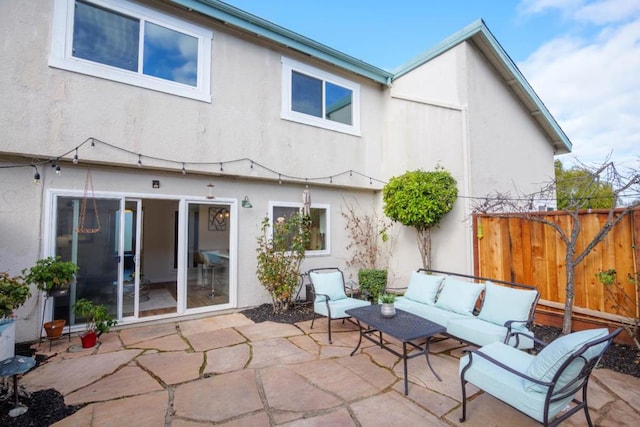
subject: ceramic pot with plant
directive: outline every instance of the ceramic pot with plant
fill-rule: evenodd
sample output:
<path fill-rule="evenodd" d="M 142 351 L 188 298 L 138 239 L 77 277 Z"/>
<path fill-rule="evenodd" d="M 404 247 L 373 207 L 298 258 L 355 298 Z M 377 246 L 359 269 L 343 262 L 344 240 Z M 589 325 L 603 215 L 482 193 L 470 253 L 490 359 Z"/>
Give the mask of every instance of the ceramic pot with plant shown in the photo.
<path fill-rule="evenodd" d="M 50 257 L 37 260 L 35 265 L 28 269 L 22 270 L 25 277 L 25 281 L 36 285 L 39 290 L 46 291 L 49 296 L 63 295 L 67 293 L 71 282 L 72 282 L 79 268 L 76 264 L 72 262 L 64 261 L 59 257 Z"/>
<path fill-rule="evenodd" d="M 381 308 L 381 315 L 384 317 L 391 317 L 395 316 L 396 312 L 395 308 L 394 303 L 396 296 L 395 294 L 385 293 L 380 296 Z"/>
<path fill-rule="evenodd" d="M 94 303 L 84 298 L 75 301 L 72 308 L 75 314 L 85 319 L 86 325 L 84 333 L 80 334 L 83 348 L 90 348 L 95 346 L 98 337 L 105 333 L 109 332 L 110 329 L 118 323 L 109 313 L 107 306 Z"/>
<path fill-rule="evenodd" d="M 6 272 L 0 272 L 0 361 L 7 359 L 15 355 L 15 326 L 14 311 L 26 302 L 31 295 L 28 282 L 27 284 L 21 276 L 12 277 Z"/>

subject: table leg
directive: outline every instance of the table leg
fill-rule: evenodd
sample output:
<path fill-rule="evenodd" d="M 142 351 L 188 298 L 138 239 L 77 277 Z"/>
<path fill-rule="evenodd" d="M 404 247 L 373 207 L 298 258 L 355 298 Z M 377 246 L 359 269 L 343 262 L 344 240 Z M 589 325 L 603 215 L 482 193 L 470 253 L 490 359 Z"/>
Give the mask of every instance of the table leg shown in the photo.
<path fill-rule="evenodd" d="M 358 326 L 359 330 L 359 340 L 357 345 L 355 349 L 352 351 L 351 356 L 353 356 L 359 348 L 362 342 L 363 330 L 359 320 L 356 319 L 357 321 Z"/>
<path fill-rule="evenodd" d="M 404 376 L 404 394 L 408 396 L 408 381 L 407 354 L 407 343 L 403 341 L 403 356 Z"/>
<path fill-rule="evenodd" d="M 436 378 L 440 381 L 442 381 L 442 380 L 435 371 L 432 366 L 430 362 L 429 355 L 429 345 L 431 338 L 428 338 L 426 343 L 425 346 L 425 354 L 428 366 Z M 405 374 L 406 376 L 406 371 Z"/>

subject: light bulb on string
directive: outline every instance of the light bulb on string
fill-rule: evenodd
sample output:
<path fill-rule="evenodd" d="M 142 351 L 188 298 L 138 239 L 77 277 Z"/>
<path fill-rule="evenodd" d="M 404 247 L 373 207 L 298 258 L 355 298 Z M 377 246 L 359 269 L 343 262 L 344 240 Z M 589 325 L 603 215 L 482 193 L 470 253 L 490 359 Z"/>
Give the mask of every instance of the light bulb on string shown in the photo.
<path fill-rule="evenodd" d="M 279 176 L 278 183 L 281 184 L 282 184 L 281 175 L 280 173 Z"/>
<path fill-rule="evenodd" d="M 187 173 L 184 162 L 182 165 L 182 174 L 185 175 L 186 175 L 186 171 Z"/>
<path fill-rule="evenodd" d="M 33 183 L 37 185 L 38 184 L 40 183 L 40 179 L 41 179 L 38 169 L 36 165 L 30 165 L 34 167 L 35 171 L 33 181 Z"/>
<path fill-rule="evenodd" d="M 72 162 L 74 164 L 78 164 L 79 161 L 78 156 L 78 148 L 76 147 L 74 156 Z"/>
<path fill-rule="evenodd" d="M 61 175 L 61 167 L 58 165 L 56 165 L 55 171 L 56 175 Z"/>
<path fill-rule="evenodd" d="M 142 167 L 141 154 L 138 154 L 138 164 L 137 162 L 138 167 Z"/>
<path fill-rule="evenodd" d="M 220 162 L 220 172 L 221 172 L 225 171 L 223 169 L 223 162 Z"/>

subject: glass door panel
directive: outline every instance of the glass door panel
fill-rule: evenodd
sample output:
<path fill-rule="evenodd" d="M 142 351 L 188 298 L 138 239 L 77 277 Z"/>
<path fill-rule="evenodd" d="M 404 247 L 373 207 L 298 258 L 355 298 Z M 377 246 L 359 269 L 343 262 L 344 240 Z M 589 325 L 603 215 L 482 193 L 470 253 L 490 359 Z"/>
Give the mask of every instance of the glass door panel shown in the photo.
<path fill-rule="evenodd" d="M 188 236 L 187 241 L 188 255 L 186 308 L 189 309 L 229 303 L 229 273 L 230 223 L 231 219 L 229 206 L 224 204 L 190 203 L 188 209 Z"/>
<path fill-rule="evenodd" d="M 117 303 L 119 256 L 116 244 L 116 232 L 117 222 L 114 214 L 120 209 L 120 199 L 89 199 L 84 214 L 84 227 L 79 227 L 83 223 L 81 213 L 82 197 L 74 197 L 58 196 L 56 206 L 56 229 L 55 254 L 65 260 L 75 262 L 79 267 L 76 283 L 72 286 L 69 298 L 55 298 L 53 318 L 68 318 L 71 324 L 82 323 L 82 318 L 77 322 L 69 308 L 77 299 L 86 298 L 97 304 L 102 304 L 108 307 L 110 314 L 117 317 Z"/>
<path fill-rule="evenodd" d="M 122 224 L 122 233 L 118 226 L 117 233 L 118 240 L 122 235 L 122 271 L 122 317 L 137 316 L 141 294 L 141 287 L 143 283 L 141 275 L 140 258 L 141 245 L 140 226 L 142 218 L 141 200 L 131 200 L 127 199 L 125 203 L 124 216 L 118 211 L 116 215 Z"/>

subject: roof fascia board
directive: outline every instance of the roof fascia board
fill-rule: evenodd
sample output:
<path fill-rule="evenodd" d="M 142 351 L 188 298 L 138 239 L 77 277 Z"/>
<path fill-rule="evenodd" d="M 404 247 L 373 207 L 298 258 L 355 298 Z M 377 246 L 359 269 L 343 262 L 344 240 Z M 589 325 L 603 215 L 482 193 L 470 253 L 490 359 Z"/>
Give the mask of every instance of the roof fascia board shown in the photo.
<path fill-rule="evenodd" d="M 556 143 L 560 142 L 562 146 L 557 147 L 571 153 L 572 145 L 569 139 L 541 100 L 529 84 L 515 64 L 490 31 L 481 18 L 441 42 L 431 49 L 411 60 L 396 71 L 392 80 L 395 80 L 459 44 L 470 39 L 481 37 L 490 48 L 490 52 L 485 52 L 485 55 L 491 54 L 503 64 L 514 81 L 513 85 L 519 86 L 531 103 L 536 106 L 537 111 L 531 111 L 532 114 L 539 113 L 555 135 Z"/>
<path fill-rule="evenodd" d="M 248 32 L 301 52 L 382 84 L 389 84 L 393 74 L 357 59 L 291 31 L 265 20 L 222 2 L 215 0 L 169 0 L 174 3 Z"/>

